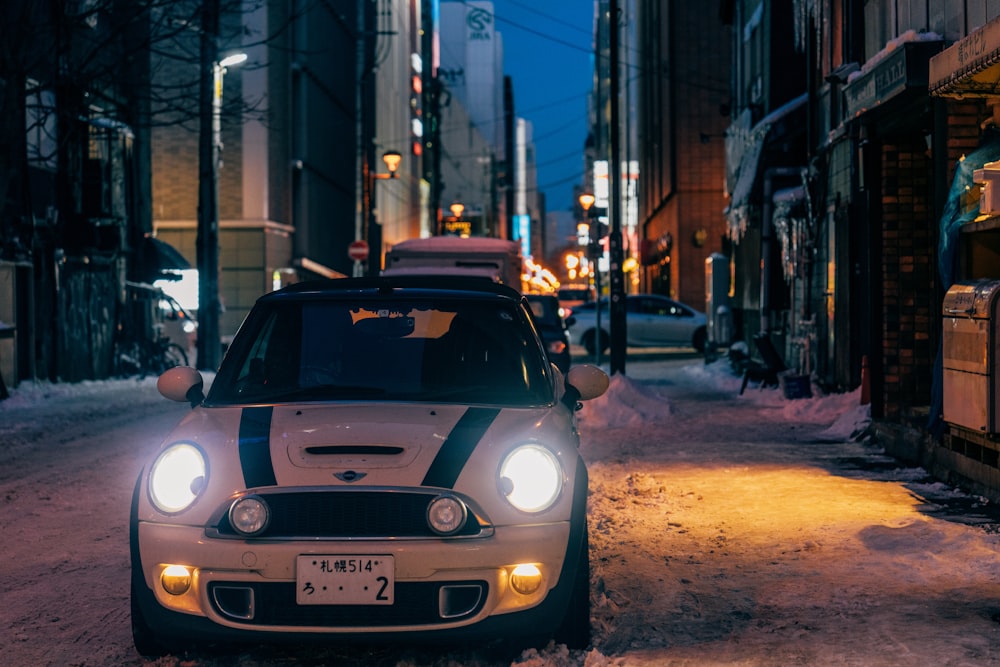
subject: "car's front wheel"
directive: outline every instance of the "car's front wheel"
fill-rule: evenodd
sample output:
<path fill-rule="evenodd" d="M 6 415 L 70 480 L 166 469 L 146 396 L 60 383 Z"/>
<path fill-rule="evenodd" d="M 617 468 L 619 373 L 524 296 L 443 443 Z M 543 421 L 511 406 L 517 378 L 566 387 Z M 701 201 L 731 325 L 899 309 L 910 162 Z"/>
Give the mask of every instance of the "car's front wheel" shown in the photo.
<path fill-rule="evenodd" d="M 161 657 L 170 653 L 145 619 L 137 599 L 138 593 L 137 584 L 133 575 L 131 587 L 131 620 L 133 643 L 138 653 L 144 657 L 151 658 Z"/>
<path fill-rule="evenodd" d="M 705 327 L 701 327 L 695 331 L 692 341 L 692 345 L 698 353 L 702 353 L 705 351 L 707 342 L 707 332 Z"/>
<path fill-rule="evenodd" d="M 579 558 L 571 596 L 567 610 L 562 622 L 553 637 L 556 643 L 563 643 L 570 649 L 585 649 L 589 646 L 591 637 L 590 616 L 590 574 L 588 529 L 585 525 Z"/>
<path fill-rule="evenodd" d="M 582 338 L 582 343 L 587 352 L 592 355 L 597 353 L 599 344 L 599 349 L 602 353 L 608 348 L 609 340 L 609 336 L 603 331 L 599 331 L 595 329 L 591 329 L 584 334 Z"/>

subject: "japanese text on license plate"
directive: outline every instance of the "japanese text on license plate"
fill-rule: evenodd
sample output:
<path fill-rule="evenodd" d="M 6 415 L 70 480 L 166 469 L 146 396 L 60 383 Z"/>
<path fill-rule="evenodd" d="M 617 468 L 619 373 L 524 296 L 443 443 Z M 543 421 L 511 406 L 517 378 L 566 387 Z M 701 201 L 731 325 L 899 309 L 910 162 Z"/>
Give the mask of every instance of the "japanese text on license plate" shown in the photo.
<path fill-rule="evenodd" d="M 343 556 L 312 555 L 298 557 L 295 569 L 296 587 L 295 600 L 298 604 L 392 604 L 395 574 L 395 563 L 392 556 Z"/>

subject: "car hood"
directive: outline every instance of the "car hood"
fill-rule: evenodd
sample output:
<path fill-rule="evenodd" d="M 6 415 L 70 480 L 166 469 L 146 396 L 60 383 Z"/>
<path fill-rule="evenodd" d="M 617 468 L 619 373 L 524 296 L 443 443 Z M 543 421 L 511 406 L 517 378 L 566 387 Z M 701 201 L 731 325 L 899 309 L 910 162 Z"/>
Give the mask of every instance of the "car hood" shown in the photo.
<path fill-rule="evenodd" d="M 368 405 L 326 404 L 197 408 L 174 431 L 164 445 L 183 440 L 196 443 L 207 455 L 212 472 L 212 487 L 228 494 L 270 486 L 426 486 L 446 488 L 475 487 L 485 470 L 492 482 L 498 460 L 509 450 L 524 442 L 542 442 L 564 457 L 577 457 L 578 440 L 571 413 L 560 404 L 535 408 L 395 403 Z"/>

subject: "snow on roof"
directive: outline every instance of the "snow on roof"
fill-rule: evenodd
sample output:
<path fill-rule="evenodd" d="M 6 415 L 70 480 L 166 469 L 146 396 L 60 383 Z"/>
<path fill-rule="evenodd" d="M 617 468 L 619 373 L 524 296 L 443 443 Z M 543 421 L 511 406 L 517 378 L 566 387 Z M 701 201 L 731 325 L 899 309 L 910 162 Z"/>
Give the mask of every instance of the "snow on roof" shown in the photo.
<path fill-rule="evenodd" d="M 466 267 L 444 266 L 409 266 L 405 267 L 391 267 L 382 270 L 381 275 L 386 276 L 413 276 L 436 275 L 487 277 L 495 281 L 499 280 L 499 269 L 495 267 Z"/>
<path fill-rule="evenodd" d="M 463 237 L 447 235 L 405 240 L 393 245 L 390 251 L 399 250 L 419 250 L 441 252 L 453 252 L 457 251 L 472 252 L 505 252 L 516 251 L 519 247 L 516 242 L 503 239 L 488 237 Z"/>

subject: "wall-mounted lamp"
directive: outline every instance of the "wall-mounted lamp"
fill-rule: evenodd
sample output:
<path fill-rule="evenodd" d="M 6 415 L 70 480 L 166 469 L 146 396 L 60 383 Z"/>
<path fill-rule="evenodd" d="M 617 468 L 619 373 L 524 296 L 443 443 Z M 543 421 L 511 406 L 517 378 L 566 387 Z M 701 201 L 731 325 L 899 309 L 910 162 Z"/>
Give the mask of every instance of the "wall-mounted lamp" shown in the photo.
<path fill-rule="evenodd" d="M 378 179 L 391 179 L 397 177 L 397 171 L 401 162 L 402 157 L 400 153 L 396 151 L 386 151 L 382 157 L 383 161 L 388 169 L 388 173 L 382 174 L 374 173 L 371 177 Z"/>
<path fill-rule="evenodd" d="M 371 181 L 367 190 L 367 199 L 366 203 L 367 213 L 367 222 L 366 239 L 370 247 L 368 259 L 369 263 L 368 271 L 369 275 L 377 275 L 381 269 L 381 225 L 376 221 L 375 214 L 376 201 L 375 192 L 375 183 L 380 180 L 397 178 L 397 171 L 400 165 L 402 157 L 398 151 L 391 150 L 385 152 L 382 157 L 389 173 L 375 173 L 373 168 L 368 175 Z"/>

